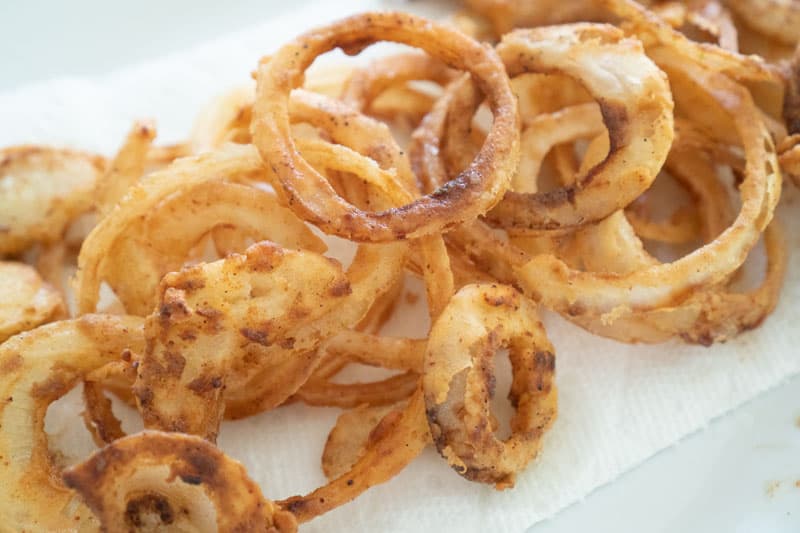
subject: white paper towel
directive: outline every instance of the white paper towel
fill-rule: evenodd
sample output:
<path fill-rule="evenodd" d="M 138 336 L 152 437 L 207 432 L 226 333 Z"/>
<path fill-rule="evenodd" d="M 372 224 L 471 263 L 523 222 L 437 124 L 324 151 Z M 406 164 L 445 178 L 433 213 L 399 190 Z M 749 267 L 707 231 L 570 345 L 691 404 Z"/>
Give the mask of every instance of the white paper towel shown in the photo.
<path fill-rule="evenodd" d="M 672 343 L 655 346 L 630 346 L 595 337 L 548 313 L 544 320 L 556 349 L 561 412 L 538 461 L 519 477 L 516 489 L 500 492 L 468 482 L 453 473 L 431 448 L 391 482 L 374 488 L 352 502 L 302 527 L 304 531 L 521 531 L 580 498 L 722 414 L 800 371 L 800 330 L 795 326 L 800 316 L 800 263 L 793 253 L 779 307 L 761 328 L 709 349 Z M 318 2 L 254 28 L 148 63 L 91 79 L 60 79 L 31 85 L 0 94 L 0 146 L 27 142 L 52 143 L 113 154 L 134 118 L 157 118 L 161 142 L 177 141 L 184 137 L 197 110 L 214 95 L 247 79 L 259 57 L 310 26 L 364 9 L 402 6 L 419 13 L 425 4 L 371 1 Z M 219 444 L 232 456 L 242 461 L 268 497 L 276 499 L 311 490 L 325 481 L 318 462 L 327 434 L 339 410 L 292 406 L 224 426 Z M 780 213 L 789 227 L 799 228 L 797 195 L 787 190 Z M 71 417 L 55 417 L 54 430 L 64 436 L 81 430 Z M 389 332 L 399 334 L 414 324 L 397 320 Z M 800 249 L 800 234 L 788 234 L 790 250 Z M 77 398 L 59 408 L 75 413 Z M 419 283 L 413 291 L 423 293 Z"/>

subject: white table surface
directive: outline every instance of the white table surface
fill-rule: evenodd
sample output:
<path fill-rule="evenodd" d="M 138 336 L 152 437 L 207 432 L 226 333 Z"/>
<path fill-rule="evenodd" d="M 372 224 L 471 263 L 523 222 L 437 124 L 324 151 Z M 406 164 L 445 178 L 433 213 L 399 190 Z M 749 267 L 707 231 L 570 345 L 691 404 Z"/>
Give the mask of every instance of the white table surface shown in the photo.
<path fill-rule="evenodd" d="M 530 533 L 602 532 L 800 532 L 800 376 L 718 420 L 675 446 L 663 452 L 545 522 L 531 528 Z M 140 0 L 128 3 L 87 0 L 69 2 L 9 1 L 0 2 L 0 48 L 3 52 L 0 91 L 31 82 L 67 75 L 94 75 L 157 57 L 262 21 L 279 12 L 300 7 L 303 1 L 247 0 L 220 2 L 209 0 Z M 402 6 L 402 0 L 387 0 L 387 5 Z"/>

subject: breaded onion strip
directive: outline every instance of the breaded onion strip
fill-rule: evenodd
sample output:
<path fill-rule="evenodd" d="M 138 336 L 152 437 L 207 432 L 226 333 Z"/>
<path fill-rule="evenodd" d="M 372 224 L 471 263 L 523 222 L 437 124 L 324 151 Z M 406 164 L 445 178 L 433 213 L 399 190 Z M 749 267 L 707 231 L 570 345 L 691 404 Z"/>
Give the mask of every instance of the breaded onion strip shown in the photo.
<path fill-rule="evenodd" d="M 349 468 L 327 484 L 304 496 L 294 496 L 281 502 L 281 506 L 295 514 L 299 523 L 310 520 L 351 500 L 370 487 L 387 481 L 396 475 L 418 455 L 431 440 L 425 413 L 425 405 L 422 388 L 419 383 L 402 410 L 393 410 L 383 417 L 362 447 L 353 456 L 359 458 Z M 454 282 L 445 248 L 431 242 L 441 236 L 432 235 L 424 238 L 432 245 L 419 248 L 424 262 L 429 262 L 430 267 L 423 270 L 432 323 L 437 317 L 437 310 L 446 309 L 445 301 L 451 298 Z M 415 358 L 408 357 L 412 364 L 416 364 Z M 433 288 L 438 284 L 448 289 Z"/>
<path fill-rule="evenodd" d="M 323 486 L 304 496 L 295 496 L 277 503 L 283 508 L 293 513 L 299 524 L 308 521 L 353 499 L 368 488 L 387 481 L 398 473 L 419 454 L 430 441 L 430 437 L 425 416 L 425 406 L 420 388 L 410 398 L 407 407 L 399 412 L 392 411 L 378 423 L 381 428 L 375 438 L 370 440 L 357 461 L 351 468 Z"/>
<path fill-rule="evenodd" d="M 128 189 L 144 175 L 146 167 L 148 154 L 156 135 L 155 125 L 151 122 L 135 122 L 128 134 L 122 146 L 110 164 L 108 169 L 97 183 L 94 193 L 95 208 L 101 218 L 107 215 L 108 213 L 126 193 Z"/>
<path fill-rule="evenodd" d="M 111 533 L 124 533 L 162 527 L 182 531 L 197 531 L 287 533 L 297 531 L 294 517 L 263 497 L 260 488 L 248 475 L 244 467 L 211 444 L 194 436 L 153 431 L 146 431 L 118 440 L 95 453 L 84 462 L 65 471 L 64 478 L 66 484 L 77 491 L 99 520 L 101 530 Z"/>
<path fill-rule="evenodd" d="M 699 32 L 700 39 L 707 36 L 722 48 L 734 52 L 738 52 L 737 30 L 729 11 L 716 0 L 691 0 L 684 3 L 672 1 L 655 4 L 651 9 L 668 24 L 696 40 Z"/>
<path fill-rule="evenodd" d="M 0 149 L 0 257 L 21 252 L 36 243 L 51 243 L 61 238 L 68 226 L 77 216 L 89 211 L 92 205 L 92 191 L 106 164 L 102 157 L 81 152 L 38 146 L 28 145 Z"/>
<path fill-rule="evenodd" d="M 61 296 L 53 287 L 43 281 L 37 272 L 31 267 L 23 263 L 0 261 L 0 343 L 18 333 L 35 328 L 41 324 L 51 321 L 61 316 L 65 311 L 65 306 Z"/>
<path fill-rule="evenodd" d="M 382 94 L 394 86 L 417 80 L 431 81 L 443 86 L 454 79 L 455 71 L 447 68 L 442 61 L 427 55 L 415 53 L 406 53 L 372 61 L 363 67 L 355 70 L 342 89 L 341 99 L 348 104 L 365 113 L 370 115 L 375 112 L 372 107 L 375 102 Z"/>
<path fill-rule="evenodd" d="M 84 410 L 82 416 L 85 426 L 98 446 L 103 446 L 126 435 L 122 428 L 120 420 L 114 414 L 111 401 L 105 394 L 105 390 L 111 389 L 119 394 L 120 389 L 126 392 L 121 398 L 134 402 L 130 391 L 136 377 L 136 371 L 132 364 L 132 353 L 128 351 L 122 354 L 123 360 L 109 363 L 99 368 L 85 376 L 83 387 Z"/>
<path fill-rule="evenodd" d="M 13 337 L 0 346 L 0 423 L 3 429 L 0 433 L 0 478 L 3 487 L 0 491 L 0 515 L 4 527 L 14 531 L 76 531 L 92 523 L 91 512 L 74 501 L 74 494 L 61 483 L 59 469 L 53 462 L 44 428 L 44 420 L 49 405 L 71 390 L 85 375 L 107 363 L 118 359 L 124 350 L 142 351 L 143 347 L 142 320 L 138 318 L 97 315 L 86 315 L 78 319 L 53 323 Z"/>
<path fill-rule="evenodd" d="M 257 93 L 252 126 L 254 140 L 265 162 L 271 166 L 292 208 L 302 218 L 315 224 L 328 233 L 359 241 L 386 241 L 423 236 L 447 228 L 483 213 L 497 202 L 507 186 L 517 162 L 519 146 L 516 103 L 503 68 L 494 52 L 456 31 L 424 19 L 402 13 L 370 13 L 352 17 L 308 33 L 282 48 L 259 67 Z M 470 72 L 487 98 L 494 116 L 492 127 L 480 152 L 468 169 L 437 191 L 403 206 L 378 212 L 366 212 L 357 208 L 338 195 L 329 182 L 308 163 L 297 150 L 290 131 L 289 93 L 300 84 L 305 70 L 317 56 L 336 47 L 354 53 L 375 41 L 393 41 L 419 47 L 450 65 Z"/>
<path fill-rule="evenodd" d="M 626 216 L 638 236 L 644 239 L 673 244 L 682 244 L 694 240 L 698 234 L 700 226 L 699 219 L 694 210 L 678 209 L 667 221 L 654 221 L 645 215 L 639 205 L 635 205 L 625 210 Z"/>
<path fill-rule="evenodd" d="M 243 373 L 247 367 L 272 368 L 285 379 L 275 379 L 272 375 L 263 388 L 269 391 L 259 399 L 262 409 L 279 405 L 302 385 L 311 373 L 320 355 L 316 346 L 348 324 L 348 313 L 340 312 L 352 290 L 338 262 L 313 253 L 286 250 L 266 241 L 250 246 L 243 255 L 233 254 L 222 260 L 183 269 L 165 276 L 161 283 L 159 308 L 147 321 L 145 332 L 148 341 L 147 350 L 139 363 L 134 391 L 146 428 L 197 434 L 214 442 L 225 409 L 226 401 L 225 387 L 230 385 L 234 396 L 239 389 L 230 382 L 230 374 Z"/>
<path fill-rule="evenodd" d="M 515 31 L 505 36 L 497 49 L 511 77 L 529 72 L 544 73 L 555 71 L 564 73 L 580 81 L 597 101 L 610 138 L 610 149 L 606 158 L 586 174 L 576 178 L 575 183 L 546 193 L 532 194 L 511 190 L 487 216 L 488 220 L 512 233 L 573 228 L 605 217 L 628 204 L 650 186 L 665 160 L 673 137 L 673 103 L 666 76 L 645 54 L 640 42 L 624 37 L 621 31 L 611 26 L 594 24 L 576 24 Z M 534 181 L 537 174 L 522 175 L 523 167 L 518 180 Z"/>
<path fill-rule="evenodd" d="M 426 343 L 425 339 L 414 339 L 391 337 L 385 337 L 352 331 L 343 331 L 333 338 L 326 344 L 325 349 L 328 353 L 344 356 L 362 364 L 400 370 L 410 370 L 421 372 Z M 445 301 L 449 300 L 448 296 Z"/>
<path fill-rule="evenodd" d="M 393 412 L 398 412 L 405 406 L 396 404 L 375 406 L 360 406 L 344 412 L 338 417 L 335 425 L 328 436 L 322 456 L 322 469 L 328 479 L 332 480 L 346 473 L 361 457 L 371 441 L 379 439 L 385 429 L 389 426 L 392 419 L 386 416 Z"/>
<path fill-rule="evenodd" d="M 567 107 L 556 112 L 537 115 L 527 120 L 521 139 L 521 154 L 519 172 L 513 177 L 512 190 L 517 193 L 537 193 L 537 180 L 545 157 L 550 151 L 563 143 L 583 138 L 590 138 L 605 133 L 601 113 L 595 103 L 588 103 Z M 571 175 L 568 186 L 574 186 L 577 177 Z"/>
<path fill-rule="evenodd" d="M 340 333 L 329 341 L 324 348 L 324 361 L 335 365 L 329 370 L 321 364 L 310 378 L 298 391 L 294 398 L 311 405 L 353 408 L 363 404 L 372 405 L 381 405 L 392 404 L 409 397 L 414 391 L 421 371 L 426 339 L 414 339 L 385 337 L 348 330 Z M 350 363 L 358 363 L 370 366 L 407 371 L 377 382 L 336 383 L 330 380 Z"/>
<path fill-rule="evenodd" d="M 538 0 L 534 2 L 514 0 L 465 0 L 468 6 L 490 21 L 497 36 L 501 36 L 515 28 L 540 26 L 585 20 L 599 20 L 608 16 L 591 0 L 572 0 L 566 3 L 558 0 Z"/>
<path fill-rule="evenodd" d="M 662 50 L 657 55 L 658 61 L 672 63 L 670 68 L 681 69 L 701 86 L 706 87 L 734 121 L 744 149 L 746 161 L 745 177 L 739 189 L 742 203 L 738 216 L 731 226 L 714 241 L 675 262 L 648 267 L 625 275 L 598 274 L 574 270 L 552 255 L 539 255 L 517 270 L 520 282 L 528 294 L 548 307 L 574 316 L 587 312 L 602 314 L 621 308 L 645 310 L 675 304 L 686 297 L 690 289 L 713 285 L 724 280 L 741 265 L 771 219 L 781 188 L 781 179 L 773 142 L 747 90 L 721 74 L 712 73 L 697 65 L 689 63 L 673 64 L 677 61 Z"/>
<path fill-rule="evenodd" d="M 800 40 L 800 1 L 796 0 L 726 0 L 726 4 L 735 12 L 736 12 L 744 23 L 752 27 L 761 33 L 790 45 L 796 45 Z"/>
<path fill-rule="evenodd" d="M 252 114 L 252 107 L 254 96 L 254 89 L 250 86 L 243 86 L 228 91 L 216 97 L 209 103 L 205 107 L 195 119 L 189 138 L 189 143 L 194 153 L 199 153 L 216 150 L 228 142 L 249 144 L 250 140 L 248 129 Z M 242 136 L 239 132 L 246 134 Z"/>
<path fill-rule="evenodd" d="M 328 379 L 324 380 L 310 379 L 298 390 L 294 397 L 308 405 L 319 406 L 333 406 L 346 409 L 350 409 L 363 405 L 375 406 L 392 405 L 411 396 L 416 390 L 420 376 L 415 372 L 406 372 L 378 381 L 370 382 L 342 383 L 334 383 Z"/>
<path fill-rule="evenodd" d="M 554 380 L 555 358 L 553 349 L 538 318 L 535 305 L 511 287 L 500 285 L 467 285 L 456 294 L 432 328 L 428 343 L 422 380 L 428 419 L 434 441 L 440 453 L 459 474 L 470 480 L 493 484 L 499 489 L 513 486 L 516 473 L 523 469 L 537 454 L 541 446 L 541 437 L 555 420 L 557 397 Z M 502 442 L 494 435 L 488 403 L 494 392 L 494 352 L 504 347 L 508 348 L 514 376 L 508 398 L 516 411 L 511 420 L 512 435 Z"/>

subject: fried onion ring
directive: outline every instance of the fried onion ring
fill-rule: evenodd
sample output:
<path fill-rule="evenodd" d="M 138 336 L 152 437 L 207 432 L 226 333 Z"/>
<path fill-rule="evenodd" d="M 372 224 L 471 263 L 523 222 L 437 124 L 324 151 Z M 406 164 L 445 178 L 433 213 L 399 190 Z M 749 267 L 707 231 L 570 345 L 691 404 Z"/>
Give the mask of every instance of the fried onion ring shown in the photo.
<path fill-rule="evenodd" d="M 259 67 L 257 93 L 252 126 L 253 138 L 264 160 L 271 165 L 292 209 L 302 218 L 315 224 L 325 232 L 358 241 L 386 241 L 423 236 L 447 228 L 483 213 L 497 202 L 508 184 L 518 159 L 519 143 L 516 103 L 502 65 L 493 52 L 457 31 L 408 14 L 392 13 L 370 13 L 352 17 L 306 34 L 285 46 Z M 290 129 L 289 92 L 301 83 L 304 71 L 316 56 L 337 47 L 354 54 L 373 42 L 383 40 L 395 41 L 422 48 L 447 64 L 469 71 L 487 98 L 494 116 L 492 127 L 480 152 L 468 169 L 436 192 L 400 207 L 374 213 L 362 211 L 339 196 L 328 181 L 304 160 L 294 143 Z"/>
<path fill-rule="evenodd" d="M 144 174 L 148 160 L 147 157 L 156 135 L 155 125 L 151 122 L 136 122 L 129 132 L 124 143 L 110 164 L 109 168 L 97 183 L 94 191 L 95 201 L 95 206 L 101 218 L 107 215 L 125 194 L 129 188 L 139 180 Z"/>
<path fill-rule="evenodd" d="M 597 100 L 610 140 L 610 149 L 607 157 L 584 176 L 576 177 L 574 184 L 546 193 L 526 194 L 511 190 L 487 216 L 488 220 L 514 233 L 535 230 L 573 228 L 605 217 L 628 204 L 650 186 L 666 158 L 673 137 L 672 100 L 666 76 L 645 54 L 639 41 L 624 38 L 621 31 L 609 25 L 577 24 L 516 31 L 505 36 L 497 49 L 511 77 L 528 72 L 563 72 L 580 81 Z M 535 179 L 536 173 L 529 176 L 519 175 L 520 180 Z"/>
<path fill-rule="evenodd" d="M 244 467 L 211 444 L 194 436 L 153 431 L 145 431 L 116 441 L 91 456 L 84 462 L 64 471 L 65 484 L 76 490 L 100 521 L 101 530 L 111 533 L 151 530 L 159 526 L 182 531 L 248 531 L 270 533 L 294 533 L 297 527 L 293 516 L 263 497 L 260 488 L 248 475 Z"/>
<path fill-rule="evenodd" d="M 394 404 L 373 407 L 362 406 L 346 411 L 339 416 L 327 439 L 322 457 L 322 465 L 323 471 L 328 479 L 332 480 L 346 473 L 361 457 L 371 441 L 377 440 L 395 415 L 391 418 L 386 418 L 391 412 L 399 413 L 403 406 Z"/>
<path fill-rule="evenodd" d="M 800 41 L 800 1 L 796 0 L 726 0 L 727 5 L 740 16 L 744 23 L 751 26 L 758 31 L 787 44 L 794 45 Z"/>
<path fill-rule="evenodd" d="M 65 305 L 58 291 L 43 281 L 37 272 L 29 266 L 22 263 L 0 261 L 0 343 L 18 333 L 29 330 L 60 317 L 65 311 Z"/>
<path fill-rule="evenodd" d="M 107 363 L 118 359 L 124 350 L 143 351 L 142 320 L 138 318 L 97 315 L 85 315 L 77 319 L 49 324 L 9 339 L 0 348 L 0 425 L 4 429 L 0 434 L 0 476 L 3 486 L 0 496 L 0 515 L 3 525 L 13 531 L 77 531 L 93 522 L 90 511 L 76 502 L 74 493 L 65 487 L 61 481 L 59 469 L 54 463 L 44 428 L 44 421 L 48 406 L 73 388 L 85 375 Z"/>
<path fill-rule="evenodd" d="M 516 474 L 536 456 L 541 446 L 541 437 L 555 420 L 557 396 L 554 380 L 555 358 L 553 349 L 538 318 L 534 304 L 510 287 L 498 285 L 468 285 L 461 289 L 452 299 L 431 330 L 425 360 L 425 370 L 422 380 L 428 419 L 433 438 L 439 452 L 458 473 L 470 480 L 493 484 L 499 489 L 513 487 Z M 509 398 L 516 411 L 511 421 L 512 435 L 504 441 L 498 440 L 493 431 L 488 404 L 494 393 L 493 356 L 501 347 L 508 347 L 513 369 L 513 378 Z"/>
<path fill-rule="evenodd" d="M 781 179 L 773 142 L 747 90 L 722 75 L 713 73 L 695 64 L 682 62 L 678 66 L 668 53 L 659 53 L 657 57 L 675 69 L 681 69 L 701 86 L 706 87 L 734 121 L 746 154 L 745 179 L 739 187 L 742 203 L 737 219 L 715 241 L 672 263 L 656 265 L 623 275 L 598 274 L 573 270 L 553 255 L 539 255 L 517 270 L 521 282 L 527 293 L 552 309 L 575 316 L 588 311 L 604 314 L 619 308 L 650 309 L 676 303 L 685 298 L 690 289 L 713 285 L 724 280 L 741 265 L 771 219 L 781 188 Z M 663 283 L 666 278 L 673 283 Z"/>
<path fill-rule="evenodd" d="M 225 407 L 225 390 L 231 373 L 246 373 L 241 367 L 254 366 L 260 371 L 270 366 L 281 379 L 272 379 L 260 388 L 269 392 L 259 400 L 265 408 L 279 405 L 306 381 L 318 359 L 317 344 L 347 325 L 348 314 L 339 312 L 352 290 L 338 262 L 310 252 L 284 250 L 268 241 L 252 245 L 243 255 L 233 254 L 220 261 L 190 267 L 166 276 L 160 286 L 160 308 L 148 319 L 145 331 L 149 346 L 139 364 L 134 391 L 146 428 L 191 433 L 215 441 Z"/>
<path fill-rule="evenodd" d="M 36 243 L 51 243 L 61 238 L 70 223 L 79 215 L 89 211 L 92 205 L 92 192 L 105 167 L 105 161 L 102 157 L 81 152 L 34 146 L 17 146 L 0 150 L 0 257 L 21 252 Z"/>

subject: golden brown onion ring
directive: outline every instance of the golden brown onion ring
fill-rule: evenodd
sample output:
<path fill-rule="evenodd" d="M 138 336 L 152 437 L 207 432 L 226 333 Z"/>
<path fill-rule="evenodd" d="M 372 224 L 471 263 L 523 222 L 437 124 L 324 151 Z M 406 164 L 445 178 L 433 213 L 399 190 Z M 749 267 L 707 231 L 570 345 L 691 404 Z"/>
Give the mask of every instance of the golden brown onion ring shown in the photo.
<path fill-rule="evenodd" d="M 282 48 L 259 68 L 257 94 L 252 127 L 254 140 L 264 160 L 272 167 L 292 207 L 300 217 L 317 225 L 326 232 L 358 241 L 388 241 L 430 234 L 482 214 L 497 202 L 507 186 L 518 158 L 518 120 L 515 100 L 501 64 L 493 52 L 455 30 L 408 14 L 392 13 L 369 13 L 352 17 L 308 33 Z M 304 71 L 317 56 L 336 47 L 354 53 L 375 41 L 393 41 L 419 47 L 448 64 L 469 71 L 487 98 L 494 116 L 492 127 L 480 152 L 468 169 L 436 192 L 400 207 L 376 213 L 362 211 L 338 196 L 330 183 L 303 159 L 292 139 L 289 114 L 289 92 L 301 83 Z"/>
<path fill-rule="evenodd" d="M 126 391 L 122 398 L 135 405 L 130 391 L 136 377 L 136 371 L 132 362 L 133 353 L 123 352 L 121 361 L 113 361 L 89 373 L 84 379 L 83 388 L 84 410 L 82 414 L 85 426 L 98 446 L 102 446 L 125 436 L 120 420 L 114 414 L 111 400 L 105 395 L 105 391 L 109 389 L 119 394 L 120 390 Z"/>
<path fill-rule="evenodd" d="M 620 307 L 615 313 L 599 317 L 588 314 L 569 318 L 574 322 L 595 334 L 630 343 L 660 343 L 677 336 L 687 342 L 709 346 L 716 342 L 724 342 L 743 332 L 757 327 L 774 309 L 777 303 L 786 268 L 787 258 L 785 243 L 778 221 L 774 218 L 763 234 L 767 259 L 767 269 L 763 280 L 757 288 L 744 292 L 735 292 L 724 284 L 698 291 L 676 306 L 667 306 L 647 311 L 634 312 Z M 597 264 L 612 254 L 602 253 L 596 259 Z M 635 258 L 631 258 L 628 267 L 636 265 Z M 621 252 L 616 255 L 626 257 Z"/>
<path fill-rule="evenodd" d="M 64 478 L 66 484 L 77 491 L 99 520 L 101 529 L 110 533 L 151 530 L 162 527 L 183 531 L 247 531 L 270 533 L 294 533 L 297 527 L 293 516 L 263 497 L 260 488 L 248 475 L 244 467 L 211 444 L 194 436 L 153 431 L 145 431 L 118 440 L 95 453 L 84 462 L 65 471 Z"/>
<path fill-rule="evenodd" d="M 393 412 L 399 414 L 403 406 L 395 404 L 375 406 L 363 406 L 357 407 L 344 412 L 338 417 L 335 425 L 328 436 L 322 456 L 322 465 L 323 471 L 328 479 L 332 480 L 346 473 L 358 461 L 372 441 L 377 440 L 385 429 L 389 426 L 392 419 L 385 417 Z"/>
<path fill-rule="evenodd" d="M 92 203 L 92 191 L 106 164 L 102 157 L 81 152 L 36 146 L 16 146 L 0 150 L 0 228 L 0 257 L 21 252 L 36 243 L 50 243 L 60 239 L 70 223 L 78 216 L 90 210 Z"/>
<path fill-rule="evenodd" d="M 308 521 L 353 499 L 368 488 L 387 481 L 398 473 L 419 454 L 430 441 L 430 435 L 425 417 L 425 404 L 419 388 L 411 397 L 406 408 L 394 416 L 390 413 L 379 424 L 382 428 L 375 439 L 371 439 L 361 455 L 351 468 L 334 479 L 327 484 L 304 496 L 295 496 L 277 503 L 283 508 L 293 513 L 299 524 Z"/>
<path fill-rule="evenodd" d="M 117 241 L 134 227 L 138 221 L 148 216 L 159 204 L 172 195 L 208 182 L 223 180 L 227 177 L 248 176 L 257 176 L 262 170 L 260 159 L 252 148 L 245 146 L 229 146 L 221 151 L 178 160 L 165 169 L 151 174 L 139 182 L 120 203 L 120 208 L 115 210 L 98 224 L 84 241 L 78 260 L 79 270 L 77 274 L 76 295 L 79 312 L 84 313 L 95 311 L 107 261 L 115 255 L 109 253 Z M 142 314 L 148 313 L 152 308 L 148 306 Z"/>
<path fill-rule="evenodd" d="M 754 55 L 743 55 L 723 49 L 715 44 L 694 42 L 671 27 L 656 14 L 634 0 L 594 0 L 594 2 L 624 20 L 622 26 L 626 31 L 640 38 L 648 50 L 654 46 L 666 46 L 677 56 L 676 61 L 692 62 L 701 64 L 713 71 L 724 73 L 738 80 L 763 81 L 774 83 L 781 83 L 780 71 L 775 66 L 767 63 L 761 57 Z"/>
<path fill-rule="evenodd" d="M 148 159 L 148 154 L 156 135 L 155 125 L 151 122 L 136 122 L 129 132 L 123 144 L 110 164 L 108 169 L 98 181 L 94 190 L 95 206 L 101 218 L 107 215 L 124 195 L 130 187 L 134 184 L 144 175 Z"/>
<path fill-rule="evenodd" d="M 389 412 L 378 424 L 379 430 L 374 431 L 363 448 L 359 447 L 355 455 L 359 458 L 347 470 L 327 484 L 306 495 L 291 497 L 281 502 L 282 507 L 294 513 L 300 523 L 310 520 L 351 500 L 370 487 L 387 481 L 397 474 L 418 455 L 431 440 L 425 413 L 425 405 L 422 388 L 419 384 L 402 410 Z M 430 246 L 420 247 L 423 261 L 430 261 L 431 268 L 424 269 L 423 274 L 430 303 L 429 309 L 432 323 L 437 317 L 436 310 L 445 309 L 445 301 L 452 296 L 453 276 L 446 253 L 444 248 L 429 242 Z M 410 364 L 417 364 L 418 358 L 407 357 Z M 436 284 L 448 287 L 450 291 L 434 288 Z M 430 236 L 423 239 L 430 241 L 442 238 L 438 236 Z"/>
<path fill-rule="evenodd" d="M 511 287 L 496 285 L 466 285 L 452 299 L 431 330 L 425 360 L 425 370 L 422 380 L 428 419 L 433 438 L 439 452 L 458 473 L 470 480 L 493 484 L 499 489 L 513 486 L 516 473 L 523 469 L 537 454 L 541 446 L 541 438 L 556 418 L 557 393 L 554 380 L 555 358 L 553 349 L 538 318 L 535 305 Z M 502 442 L 494 435 L 488 403 L 494 392 L 494 353 L 504 347 L 508 348 L 513 370 L 513 377 L 509 398 L 516 411 L 511 420 L 512 435 Z"/>
<path fill-rule="evenodd" d="M 18 333 L 32 329 L 42 324 L 53 320 L 64 314 L 65 306 L 60 294 L 52 287 L 43 281 L 37 272 L 31 267 L 22 263 L 0 261 L 0 343 Z"/>
<path fill-rule="evenodd" d="M 281 206 L 273 193 L 247 185 L 213 180 L 174 194 L 116 238 L 109 252 L 110 257 L 103 258 L 100 274 L 113 290 L 129 314 L 148 315 L 156 304 L 158 283 L 166 273 L 180 269 L 190 256 L 190 251 L 209 233 L 219 229 L 228 229 L 238 237 L 236 247 L 248 242 L 268 239 L 288 248 L 309 250 L 322 253 L 326 250 L 324 243 L 289 210 Z M 246 245 L 234 251 L 243 252 Z M 175 220 L 185 221 L 178 225 Z"/>
<path fill-rule="evenodd" d="M 800 41 L 800 1 L 796 0 L 725 0 L 731 9 L 738 14 L 741 20 L 761 33 L 787 44 L 794 45 Z"/>
<path fill-rule="evenodd" d="M 455 72 L 447 68 L 442 61 L 423 54 L 409 53 L 392 56 L 372 61 L 363 67 L 355 70 L 342 89 L 341 99 L 358 110 L 370 115 L 374 113 L 373 104 L 382 94 L 394 86 L 417 80 L 430 81 L 443 86 L 455 78 Z"/>
<path fill-rule="evenodd" d="M 341 311 L 353 289 L 338 262 L 310 252 L 289 251 L 265 241 L 248 248 L 243 255 L 233 254 L 222 260 L 183 269 L 165 276 L 159 288 L 160 298 L 159 309 L 148 318 L 145 331 L 149 346 L 138 366 L 137 379 L 133 388 L 146 428 L 197 434 L 214 442 L 225 407 L 225 387 L 230 386 L 229 377 L 247 367 L 288 369 L 277 374 L 286 379 L 271 379 L 261 387 L 270 391 L 259 399 L 264 408 L 279 405 L 302 385 L 311 373 L 319 357 L 318 344 L 349 324 L 349 314 Z"/>
<path fill-rule="evenodd" d="M 0 516 L 4 527 L 14 531 L 77 531 L 93 522 L 89 510 L 76 502 L 74 493 L 62 484 L 58 467 L 54 464 L 44 427 L 44 421 L 48 406 L 72 389 L 85 375 L 107 363 L 118 359 L 124 350 L 142 351 L 144 347 L 141 318 L 87 315 L 77 319 L 49 324 L 11 338 L 0 347 L 0 425 L 4 429 L 0 434 L 0 478 L 3 488 L 0 492 Z"/>
<path fill-rule="evenodd" d="M 515 0 L 465 0 L 468 6 L 491 22 L 496 35 L 501 36 L 515 28 L 541 26 L 570 22 L 591 20 L 592 21 L 605 19 L 607 15 L 590 0 L 575 0 L 566 3 L 555 0 L 541 0 L 533 2 L 527 2 Z"/>
<path fill-rule="evenodd" d="M 690 290 L 722 282 L 742 264 L 771 218 L 781 190 L 781 179 L 773 142 L 747 90 L 723 76 L 686 62 L 675 64 L 676 60 L 668 53 L 657 53 L 658 61 L 665 61 L 672 68 L 681 69 L 701 86 L 708 89 L 734 121 L 744 148 L 746 160 L 745 177 L 739 189 L 742 203 L 738 216 L 731 226 L 713 242 L 674 262 L 645 268 L 625 275 L 598 274 L 575 271 L 552 255 L 538 255 L 518 270 L 520 281 L 527 293 L 548 307 L 574 316 L 587 312 L 605 314 L 619 308 L 648 309 L 674 304 L 685 298 Z"/>
<path fill-rule="evenodd" d="M 553 71 L 564 73 L 580 81 L 597 101 L 610 139 L 610 149 L 606 158 L 588 173 L 576 178 L 575 183 L 547 193 L 531 194 L 511 190 L 487 216 L 489 221 L 513 233 L 572 228 L 601 219 L 628 204 L 650 186 L 664 162 L 673 138 L 672 98 L 666 76 L 645 54 L 641 44 L 636 40 L 624 38 L 621 31 L 611 26 L 592 24 L 576 24 L 516 31 L 505 36 L 497 49 L 511 77 L 528 72 L 545 73 Z M 536 173 L 529 176 L 519 175 L 520 180 L 536 180 Z"/>
<path fill-rule="evenodd" d="M 378 381 L 371 382 L 339 383 L 333 382 L 329 379 L 321 380 L 309 379 L 295 394 L 296 399 L 308 405 L 336 407 L 350 409 L 363 405 L 373 406 L 392 405 L 409 397 L 416 391 L 420 375 L 411 371 Z"/>

